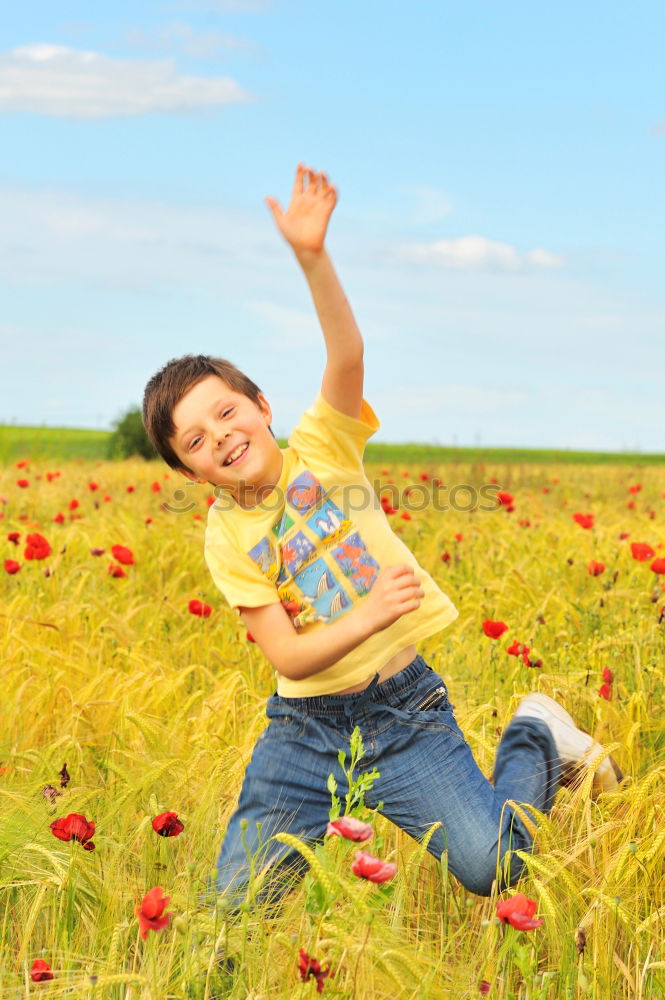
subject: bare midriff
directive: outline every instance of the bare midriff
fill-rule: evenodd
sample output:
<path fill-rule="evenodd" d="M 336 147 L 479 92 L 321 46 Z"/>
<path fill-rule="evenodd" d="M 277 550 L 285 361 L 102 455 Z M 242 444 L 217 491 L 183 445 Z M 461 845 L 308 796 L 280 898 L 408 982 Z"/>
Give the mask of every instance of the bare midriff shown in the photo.
<path fill-rule="evenodd" d="M 413 643 L 404 649 L 387 661 L 379 671 L 379 683 L 381 683 L 402 670 L 411 663 L 416 656 L 416 648 Z M 358 692 L 364 690 L 372 682 L 373 677 L 370 678 L 355 686 L 354 686 L 335 693 L 340 695 Z"/>

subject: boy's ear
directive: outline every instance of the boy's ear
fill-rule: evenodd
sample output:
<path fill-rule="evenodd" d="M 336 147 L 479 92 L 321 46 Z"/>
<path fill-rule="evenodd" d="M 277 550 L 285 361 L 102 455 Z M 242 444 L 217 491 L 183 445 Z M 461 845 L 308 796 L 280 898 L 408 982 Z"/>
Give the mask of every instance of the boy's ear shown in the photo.
<path fill-rule="evenodd" d="M 270 405 L 268 401 L 265 396 L 259 392 L 258 397 L 260 404 L 260 408 L 262 413 L 267 420 L 267 424 L 270 425 L 272 421 L 272 413 Z"/>
<path fill-rule="evenodd" d="M 200 484 L 204 484 L 208 481 L 204 478 L 196 477 L 195 475 L 184 468 L 179 466 L 176 470 L 179 473 L 189 482 L 195 482 Z"/>

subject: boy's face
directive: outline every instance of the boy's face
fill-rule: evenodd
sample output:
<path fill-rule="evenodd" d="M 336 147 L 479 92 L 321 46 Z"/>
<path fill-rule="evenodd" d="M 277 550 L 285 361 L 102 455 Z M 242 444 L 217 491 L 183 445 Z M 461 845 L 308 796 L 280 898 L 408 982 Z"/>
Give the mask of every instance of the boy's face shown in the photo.
<path fill-rule="evenodd" d="M 227 489 L 242 506 L 252 506 L 262 498 L 256 491 L 268 492 L 278 483 L 282 467 L 282 453 L 269 428 L 272 417 L 270 406 L 261 394 L 259 407 L 248 397 L 232 389 L 218 376 L 211 374 L 191 388 L 173 409 L 173 419 L 176 429 L 169 442 L 184 465 L 178 470 L 189 479 Z"/>

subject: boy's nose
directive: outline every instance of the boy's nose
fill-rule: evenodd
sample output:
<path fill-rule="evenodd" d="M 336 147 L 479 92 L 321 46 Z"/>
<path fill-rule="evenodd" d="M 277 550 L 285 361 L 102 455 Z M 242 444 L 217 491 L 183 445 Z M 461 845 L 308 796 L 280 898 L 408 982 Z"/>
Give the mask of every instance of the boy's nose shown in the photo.
<path fill-rule="evenodd" d="M 231 428 L 227 427 L 221 427 L 216 430 L 215 435 L 217 443 L 220 444 L 224 443 L 226 439 L 230 436 L 232 432 Z"/>

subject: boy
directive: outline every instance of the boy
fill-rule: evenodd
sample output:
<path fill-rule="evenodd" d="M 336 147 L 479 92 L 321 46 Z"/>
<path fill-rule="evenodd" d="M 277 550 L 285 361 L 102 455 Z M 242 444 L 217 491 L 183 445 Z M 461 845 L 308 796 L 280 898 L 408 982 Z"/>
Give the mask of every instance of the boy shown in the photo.
<path fill-rule="evenodd" d="M 488 896 L 497 875 L 502 886 L 515 882 L 523 866 L 513 851 L 530 849 L 533 835 L 509 802 L 528 803 L 548 813 L 563 770 L 593 765 L 595 792 L 616 788 L 618 771 L 599 745 L 575 727 L 569 715 L 546 695 L 530 694 L 520 704 L 498 747 L 492 785 L 480 772 L 454 716 L 445 684 L 417 654 L 415 643 L 445 628 L 457 617 L 456 609 L 392 531 L 362 468 L 364 445 L 380 424 L 363 397 L 363 341 L 323 243 L 337 195 L 325 175 L 299 165 L 288 210 L 284 211 L 273 197 L 266 200 L 279 230 L 291 247 L 309 285 L 326 344 L 327 360 L 319 395 L 281 451 L 271 433 L 271 406 L 255 384 L 228 362 L 195 355 L 170 362 L 147 383 L 143 419 L 156 448 L 168 464 L 190 479 L 218 487 L 219 500 L 210 508 L 204 553 L 214 580 L 277 672 L 277 693 L 267 702 L 270 724 L 257 743 L 219 856 L 217 890 L 232 902 L 245 896 L 250 852 L 268 873 L 266 894 L 280 895 L 280 876 L 299 862 L 293 852 L 269 839 L 284 830 L 312 842 L 324 837 L 330 801 L 326 783 L 331 770 L 341 780 L 336 756 L 358 724 L 367 752 L 361 768 L 377 766 L 381 776 L 365 799 L 370 807 L 383 800 L 383 814 L 416 838 L 441 821 L 428 847 L 437 858 L 447 848 L 449 868 L 472 892 Z"/>

